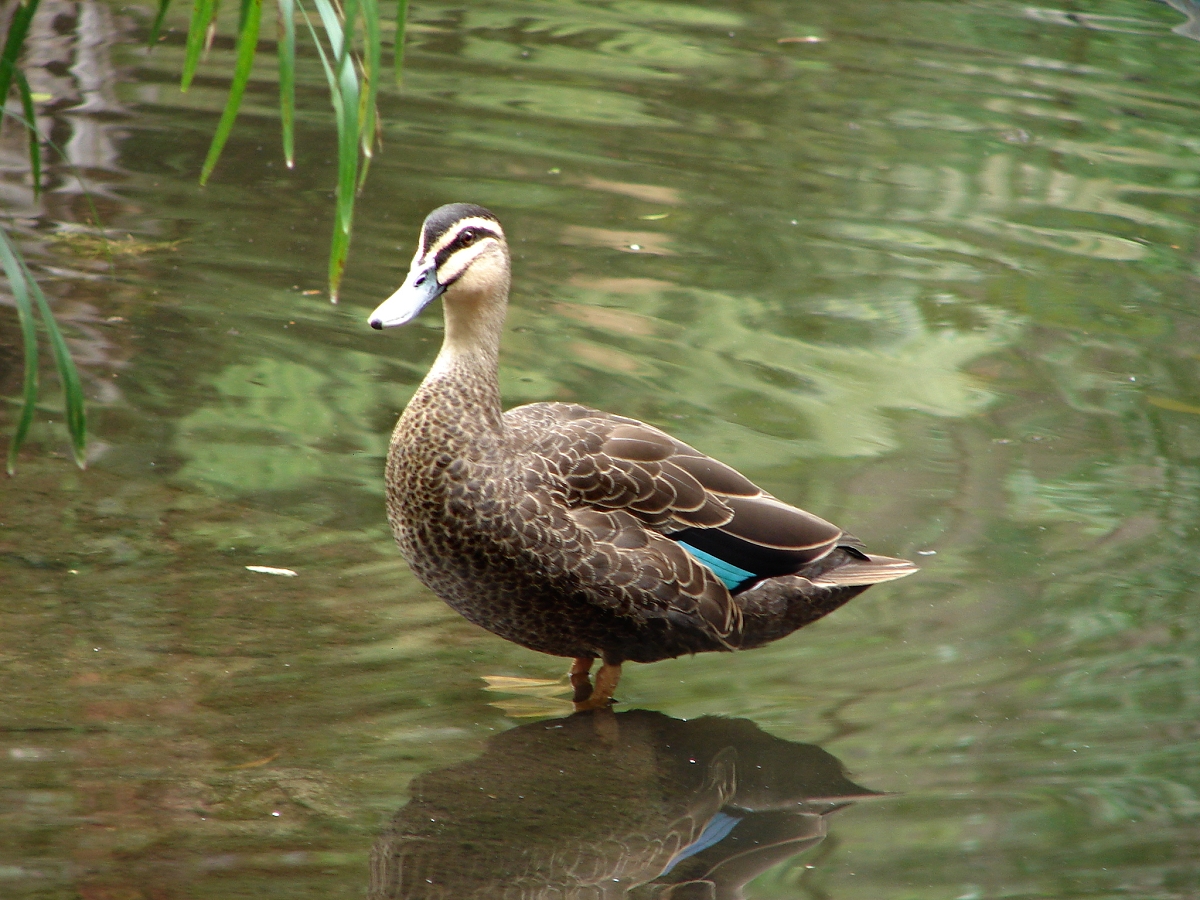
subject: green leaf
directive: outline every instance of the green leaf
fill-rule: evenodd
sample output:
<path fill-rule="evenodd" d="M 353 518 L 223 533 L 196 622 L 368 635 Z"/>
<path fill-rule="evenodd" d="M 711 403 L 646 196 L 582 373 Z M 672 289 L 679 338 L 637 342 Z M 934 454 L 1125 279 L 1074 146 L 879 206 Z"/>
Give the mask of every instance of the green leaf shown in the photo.
<path fill-rule="evenodd" d="M 211 20 L 204 36 L 204 42 L 202 58 L 206 58 L 210 51 L 217 32 L 219 18 L 221 5 L 222 0 L 213 0 L 213 8 Z M 238 30 L 240 34 L 240 17 L 239 22 Z"/>
<path fill-rule="evenodd" d="M 378 0 L 360 0 L 364 26 L 364 45 L 363 80 L 364 88 L 359 115 L 362 153 L 364 160 L 355 189 L 361 190 L 368 168 L 368 162 L 372 156 L 377 135 L 377 96 L 381 66 L 381 32 Z"/>
<path fill-rule="evenodd" d="M 343 99 L 338 89 L 338 82 L 323 45 L 309 17 L 300 0 L 296 0 L 297 6 L 301 11 L 319 54 L 330 91 L 331 101 L 335 111 L 335 116 L 339 131 L 343 128 L 344 118 L 342 114 Z M 339 284 L 348 250 L 348 238 L 342 230 L 335 225 L 332 239 L 329 269 L 329 281 L 332 301 L 336 302 L 335 286 Z M 329 35 L 332 48 L 340 49 L 341 30 L 334 15 L 331 20 L 337 30 Z M 323 17 L 323 21 L 328 31 L 329 23 Z"/>
<path fill-rule="evenodd" d="M 372 157 L 364 154 L 359 163 L 359 170 L 356 188 L 356 194 L 361 192 L 365 183 L 369 170 Z M 364 134 L 364 140 L 366 139 Z"/>
<path fill-rule="evenodd" d="M 238 38 L 236 66 L 226 105 L 218 125 L 203 166 L 200 178 L 201 185 L 206 183 L 218 160 L 234 124 L 251 71 L 256 52 L 258 36 L 262 15 L 262 0 L 243 0 L 243 24 Z"/>
<path fill-rule="evenodd" d="M 359 82 L 348 47 L 349 26 L 344 34 L 331 0 L 314 0 L 330 41 L 331 54 L 336 62 L 332 71 L 324 58 L 331 91 L 331 97 L 337 117 L 338 139 L 338 174 L 335 223 L 329 268 L 330 299 L 335 304 L 348 252 L 359 165 Z"/>
<path fill-rule="evenodd" d="M 352 55 L 354 43 L 354 34 L 359 12 L 359 0 L 343 0 L 341 17 L 343 36 L 335 70 L 340 71 L 342 66 Z"/>
<path fill-rule="evenodd" d="M 39 196 L 41 191 L 41 174 L 40 143 L 33 100 L 27 81 L 22 71 L 18 70 L 14 73 L 25 116 L 25 124 L 28 134 L 31 171 L 34 197 Z"/>
<path fill-rule="evenodd" d="M 171 0 L 160 0 L 159 7 L 156 17 L 152 25 L 148 39 L 148 47 L 153 47 L 158 40 Z"/>
<path fill-rule="evenodd" d="M 283 146 L 286 163 L 289 169 L 294 168 L 295 67 L 295 45 L 294 0 L 278 0 L 278 45 L 277 52 L 279 68 L 281 122 Z"/>
<path fill-rule="evenodd" d="M 338 303 L 338 292 L 348 256 L 350 237 L 350 232 L 335 224 L 332 234 L 328 272 L 330 299 L 332 303 Z"/>
<path fill-rule="evenodd" d="M 185 59 L 181 82 L 181 91 L 186 92 L 191 84 L 206 44 L 207 33 L 216 13 L 216 0 L 194 0 L 193 13 L 187 38 Z"/>
<path fill-rule="evenodd" d="M 24 272 L 19 262 L 19 252 L 4 231 L 0 229 L 0 257 L 15 300 L 24 348 L 24 378 L 22 406 L 15 432 L 11 441 L 7 458 L 7 474 L 14 475 L 16 457 L 26 437 L 33 419 L 38 391 L 38 358 L 37 333 Z"/>
<path fill-rule="evenodd" d="M 397 85 L 401 83 L 404 48 L 404 42 L 406 27 L 408 0 L 397 0 L 397 13 L 396 32 L 394 40 L 394 75 Z"/>
<path fill-rule="evenodd" d="M 331 96 L 336 113 L 340 98 L 336 91 L 336 81 L 323 45 L 311 21 L 300 0 L 296 0 L 296 5 L 304 18 L 319 55 L 331 92 Z"/>
<path fill-rule="evenodd" d="M 0 258 L 14 294 L 25 347 L 25 379 L 22 411 L 8 457 L 8 473 L 13 474 L 16 455 L 27 434 L 32 419 L 37 396 L 37 338 L 30 300 L 31 295 L 48 334 L 53 358 L 64 388 L 66 416 L 75 461 L 82 469 L 86 465 L 86 417 L 81 383 L 77 369 L 43 292 L 15 246 L 4 232 L 0 230 Z"/>
<path fill-rule="evenodd" d="M 250 11 L 250 3 L 246 0 L 241 0 L 239 8 L 239 16 L 237 26 L 237 31 L 239 35 L 243 33 L 247 21 L 247 17 Z"/>
<path fill-rule="evenodd" d="M 7 97 L 13 76 L 17 71 L 17 58 L 20 53 L 32 18 L 38 6 L 39 0 L 28 0 L 23 5 L 19 5 L 12 16 L 4 46 L 0 54 L 0 107 L 2 107 Z"/>

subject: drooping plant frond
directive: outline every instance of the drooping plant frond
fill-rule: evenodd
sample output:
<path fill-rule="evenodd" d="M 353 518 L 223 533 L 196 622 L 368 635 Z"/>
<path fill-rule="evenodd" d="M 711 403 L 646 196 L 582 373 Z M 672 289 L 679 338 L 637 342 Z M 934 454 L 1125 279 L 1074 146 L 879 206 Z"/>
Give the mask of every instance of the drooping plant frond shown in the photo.
<path fill-rule="evenodd" d="M 16 303 L 24 347 L 24 384 L 22 406 L 15 433 L 10 444 L 6 467 L 9 475 L 14 474 L 16 457 L 32 422 L 38 395 L 38 343 L 34 306 L 48 335 L 52 354 L 64 390 L 67 422 L 75 461 L 82 469 L 85 464 L 86 436 L 86 421 L 81 383 L 77 369 L 44 295 L 14 243 L 4 231 L 0 229 L 0 259 Z"/>
<path fill-rule="evenodd" d="M 329 294 L 335 303 L 349 250 L 355 199 L 364 182 L 373 151 L 381 136 L 376 99 L 382 71 L 382 30 L 379 0 L 311 0 L 319 30 L 301 0 L 276 0 L 278 27 L 277 53 L 279 69 L 281 133 L 285 160 L 290 169 L 294 166 L 296 15 L 301 15 L 322 63 L 334 111 L 338 140 L 338 158 L 334 222 L 329 261 Z M 241 0 L 235 66 L 227 101 L 200 174 L 202 185 L 211 176 L 233 127 L 249 78 L 256 53 L 264 0 Z M 187 90 L 217 26 L 218 0 L 194 0 L 180 89 Z M 399 0 L 396 45 L 396 67 L 399 72 L 407 0 Z M 155 40 L 170 0 L 162 0 L 150 40 Z"/>
<path fill-rule="evenodd" d="M 355 196 L 364 184 L 373 150 L 381 135 L 376 100 L 382 73 L 382 33 L 379 0 L 313 0 L 323 38 L 299 0 L 276 0 L 282 144 L 287 167 L 294 168 L 296 13 L 302 16 L 319 54 L 330 90 L 338 137 L 338 171 L 334 222 L 329 261 L 329 295 L 335 303 L 349 251 Z M 15 459 L 31 425 L 38 394 L 37 317 L 42 320 L 65 394 L 67 422 L 76 463 L 83 467 L 86 441 L 86 419 L 79 375 L 45 297 L 13 240 L 0 228 L 0 259 L 14 296 L 24 344 L 24 386 L 21 410 L 9 451 L 7 469 L 12 475 Z M 23 109 L 21 120 L 29 133 L 30 168 L 35 196 L 41 189 L 43 139 L 37 131 L 32 93 L 17 62 L 40 0 L 25 0 L 14 9 L 0 56 L 0 110 L 14 85 Z M 202 184 L 211 176 L 234 125 L 257 53 L 264 0 L 240 0 L 236 60 L 228 97 L 199 176 Z M 180 89 L 188 89 L 217 30 L 220 0 L 193 0 Z M 408 0 L 398 0 L 394 60 L 397 80 L 400 73 Z M 161 0 L 148 37 L 151 45 L 157 42 L 172 0 Z"/>

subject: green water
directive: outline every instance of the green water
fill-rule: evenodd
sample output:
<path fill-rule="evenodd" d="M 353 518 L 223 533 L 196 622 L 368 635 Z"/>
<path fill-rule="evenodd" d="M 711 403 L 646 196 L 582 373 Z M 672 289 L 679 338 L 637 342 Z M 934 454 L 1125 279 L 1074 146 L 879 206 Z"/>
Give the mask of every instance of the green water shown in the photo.
<path fill-rule="evenodd" d="M 43 281 L 80 362 L 90 400 L 91 467 L 72 467 L 52 382 L 16 478 L 0 482 L 0 896 L 15 898 L 387 897 L 383 862 L 423 802 L 456 812 L 438 839 L 494 848 L 495 869 L 563 847 L 609 847 L 590 868 L 613 898 L 669 856 L 658 843 L 680 816 L 790 804 L 789 847 L 744 888 L 747 898 L 1191 898 L 1200 894 L 1200 239 L 1200 43 L 1172 31 L 1185 17 L 1164 2 L 841 2 L 412 2 L 404 87 L 383 92 L 384 141 L 360 204 L 341 306 L 321 297 L 332 212 L 333 127 L 318 59 L 302 60 L 296 171 L 281 163 L 271 59 L 260 59 L 239 124 L 209 187 L 195 181 L 224 98 L 233 44 L 221 38 L 191 92 L 177 92 L 186 9 L 152 55 L 142 49 L 150 8 L 47 0 L 34 91 L 52 94 L 43 122 L 74 154 L 108 227 L 132 239 L 109 265 L 78 238 L 89 216 L 70 169 L 51 166 L 51 191 L 34 200 L 23 180 L 23 136 L 8 126 L 0 137 L 4 214 Z M 453 199 L 482 203 L 497 212 L 513 244 L 515 286 L 500 374 L 507 403 L 572 399 L 649 421 L 740 468 L 771 491 L 851 530 L 880 552 L 920 561 L 918 576 L 872 589 L 829 618 L 767 649 L 626 667 L 618 710 L 655 710 L 659 731 L 597 725 L 594 754 L 554 688 L 484 678 L 558 679 L 564 666 L 470 627 L 419 585 L 399 558 L 384 522 L 381 471 L 389 428 L 435 355 L 441 332 L 436 308 L 408 328 L 373 333 L 364 318 L 401 281 L 424 213 Z M 705 772 L 688 781 L 661 742 L 715 716 L 734 719 L 702 737 Z M 754 787 L 755 740 L 769 741 L 801 786 L 778 795 Z M 0 307 L 0 395 L 19 396 L 20 361 L 14 311 Z M 566 790 L 528 761 L 554 759 L 560 729 L 585 749 Z M 803 779 L 822 751 L 844 767 L 857 798 Z M 469 811 L 483 773 L 504 804 L 477 822 Z M 721 846 L 680 861 L 667 879 L 707 861 Z M 248 565 L 292 568 L 296 578 L 249 572 Z M 3 404 L 0 431 L 11 434 L 17 407 Z"/>

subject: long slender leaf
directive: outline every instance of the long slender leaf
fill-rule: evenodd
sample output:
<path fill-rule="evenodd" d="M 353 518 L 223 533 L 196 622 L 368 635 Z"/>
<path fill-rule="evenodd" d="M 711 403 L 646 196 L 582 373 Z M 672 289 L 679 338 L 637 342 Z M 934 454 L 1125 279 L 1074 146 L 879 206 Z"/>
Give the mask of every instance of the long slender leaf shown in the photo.
<path fill-rule="evenodd" d="M 340 133 L 345 121 L 342 113 L 343 101 L 342 96 L 338 89 L 338 82 L 323 45 L 309 17 L 300 0 L 295 1 L 303 16 L 319 55 L 330 91 L 331 101 L 335 111 L 335 120 Z M 330 36 L 332 46 L 340 47 L 340 29 L 337 25 L 336 17 L 333 17 L 333 24 L 339 29 Z"/>
<path fill-rule="evenodd" d="M 23 73 L 18 69 L 14 74 L 23 107 L 29 142 L 29 153 L 34 197 L 38 197 L 41 191 L 41 156 L 40 143 L 32 97 L 28 83 Z"/>
<path fill-rule="evenodd" d="M 348 252 L 358 170 L 359 120 L 359 83 L 342 29 L 331 0 L 314 0 L 330 41 L 333 59 L 340 62 L 331 73 L 331 91 L 338 122 L 338 176 L 334 233 L 332 238 L 329 271 L 330 296 L 332 302 L 336 302 Z"/>
<path fill-rule="evenodd" d="M 342 100 L 341 114 L 344 126 L 339 130 L 338 183 L 337 188 L 337 216 L 340 228 L 348 234 L 350 230 L 357 183 L 357 175 L 359 156 L 359 82 L 351 59 L 346 59 L 341 68 L 338 85 Z"/>
<path fill-rule="evenodd" d="M 81 381 L 76 367 L 46 299 L 37 282 L 23 259 L 17 259 L 36 304 L 49 338 L 52 354 L 64 391 L 66 419 L 75 461 L 80 468 L 86 468 L 86 418 Z"/>
<path fill-rule="evenodd" d="M 18 261 L 20 252 L 10 241 L 6 233 L 0 228 L 0 257 L 16 303 L 24 348 L 24 378 L 22 406 L 17 425 L 9 447 L 6 467 L 8 475 L 14 475 L 16 457 L 27 435 L 34 415 L 38 390 L 38 352 L 36 327 L 23 270 Z"/>
<path fill-rule="evenodd" d="M 296 0 L 296 5 L 304 18 L 319 55 L 331 94 L 331 99 L 336 112 L 339 112 L 340 96 L 336 90 L 336 80 L 328 56 L 311 20 L 303 6 L 301 0 Z M 341 121 L 339 114 L 337 121 Z"/>
<path fill-rule="evenodd" d="M 262 0 L 244 0 L 245 13 L 237 47 L 237 60 L 227 102 L 202 168 L 200 183 L 205 184 L 213 170 L 235 122 L 242 98 L 249 79 L 257 47 L 257 43 L 262 14 Z"/>
<path fill-rule="evenodd" d="M 250 3 L 246 0 L 241 0 L 239 8 L 239 17 L 237 27 L 237 31 L 239 35 L 244 31 L 248 15 L 250 12 Z"/>
<path fill-rule="evenodd" d="M 342 68 L 339 86 L 342 96 L 342 117 L 345 123 L 339 132 L 338 180 L 336 198 L 337 211 L 334 240 L 330 264 L 330 292 L 332 301 L 336 302 L 341 279 L 348 252 L 358 178 L 359 156 L 359 86 L 352 60 L 347 58 Z"/>
<path fill-rule="evenodd" d="M 332 303 L 337 304 L 339 290 L 349 252 L 350 234 L 335 223 L 331 238 L 330 255 L 328 273 L 330 299 Z"/>
<path fill-rule="evenodd" d="M 0 106 L 4 106 L 14 74 L 18 71 L 16 61 L 23 46 L 30 22 L 39 4 L 39 0 L 27 0 L 24 4 L 20 5 L 13 14 L 3 49 L 0 53 Z"/>
<path fill-rule="evenodd" d="M 187 92 L 193 79 L 206 43 L 210 26 L 213 22 L 216 12 L 216 0 L 194 0 L 193 12 L 188 32 L 184 65 L 181 81 L 181 91 Z"/>
<path fill-rule="evenodd" d="M 279 68 L 281 122 L 283 146 L 287 168 L 294 168 L 295 67 L 295 17 L 294 0 L 278 0 L 278 19 L 279 29 L 277 53 Z"/>
<path fill-rule="evenodd" d="M 394 76 L 398 86 L 401 82 L 407 14 L 408 0 L 397 0 L 397 17 L 393 51 L 394 57 Z"/>
<path fill-rule="evenodd" d="M 340 134 L 344 121 L 342 113 L 343 100 L 338 88 L 338 82 L 323 45 L 308 14 L 300 0 L 296 0 L 297 8 L 301 11 L 318 52 L 330 91 L 331 101 L 335 111 L 335 116 Z M 330 259 L 329 278 L 332 303 L 337 301 L 335 287 L 340 281 L 348 248 L 348 236 L 335 224 L 332 237 Z M 340 28 L 334 15 L 333 22 L 338 30 L 330 35 L 331 46 L 340 49 Z M 323 23 L 328 28 L 328 21 L 322 16 Z M 340 258 L 341 262 L 340 267 L 334 262 Z M 319 4 L 321 0 L 314 0 Z"/>
<path fill-rule="evenodd" d="M 343 30 L 335 8 L 328 0 L 314 0 L 319 15 L 328 37 L 333 58 L 334 66 L 330 73 L 340 71 L 336 65 L 342 61 L 343 39 Z M 336 86 L 336 79 L 331 83 L 331 87 Z M 317 40 L 315 31 L 313 35 Z"/>
<path fill-rule="evenodd" d="M 359 11 L 359 0 L 342 0 L 341 18 L 343 31 L 341 48 L 338 54 L 335 70 L 340 71 L 341 67 L 352 54 L 355 40 L 355 32 Z"/>
<path fill-rule="evenodd" d="M 205 32 L 202 58 L 206 58 L 211 49 L 213 43 L 217 32 L 219 18 L 220 14 L 221 0 L 213 0 L 213 7 L 211 19 L 208 27 Z M 240 34 L 240 24 L 238 30 Z"/>
<path fill-rule="evenodd" d="M 361 5 L 364 28 L 363 97 L 360 112 L 361 145 L 364 161 L 355 190 L 361 190 L 368 167 L 366 163 L 372 157 L 377 134 L 377 96 L 381 65 L 381 33 L 378 0 L 361 0 Z"/>
<path fill-rule="evenodd" d="M 356 194 L 360 193 L 365 185 L 366 180 L 369 170 L 372 157 L 364 156 L 359 160 L 359 169 L 356 187 Z"/>
<path fill-rule="evenodd" d="M 341 0 L 342 11 L 343 35 L 342 50 L 335 69 L 343 75 L 343 80 L 346 73 L 354 75 L 353 103 L 354 123 L 352 130 L 355 136 L 354 165 L 355 187 L 357 187 L 359 152 L 358 148 L 363 120 L 362 95 L 365 84 L 360 81 L 355 65 L 354 53 L 356 40 L 356 30 L 361 8 L 361 0 Z M 339 147 L 339 199 L 342 186 L 341 179 L 343 172 L 341 156 L 346 148 Z M 350 223 L 346 223 L 347 231 Z"/>
<path fill-rule="evenodd" d="M 153 47 L 158 40 L 171 0 L 160 0 L 157 14 L 150 31 L 148 38 L 148 47 Z"/>
<path fill-rule="evenodd" d="M 86 418 L 79 376 L 51 311 L 37 282 L 10 239 L 0 230 L 3 245 L 0 250 L 5 255 L 5 269 L 14 293 L 25 348 L 24 403 L 8 459 L 8 471 L 12 474 L 16 456 L 31 423 L 36 401 L 38 377 L 38 358 L 36 324 L 29 298 L 32 293 L 50 336 L 52 353 L 65 393 L 67 422 L 77 463 L 83 468 L 86 437 Z M 91 214 L 92 222 L 99 226 L 100 218 L 91 194 L 86 188 L 86 178 L 58 144 L 46 137 L 46 142 L 67 165 L 84 189 L 83 197 Z M 30 94 L 24 122 L 35 139 L 40 139 L 30 108 L 33 99 Z M 101 231 L 105 252 L 111 267 L 112 257 L 108 242 Z M 17 75 L 26 91 L 28 86 L 18 69 Z M 4 115 L 13 115 L 4 109 Z"/>

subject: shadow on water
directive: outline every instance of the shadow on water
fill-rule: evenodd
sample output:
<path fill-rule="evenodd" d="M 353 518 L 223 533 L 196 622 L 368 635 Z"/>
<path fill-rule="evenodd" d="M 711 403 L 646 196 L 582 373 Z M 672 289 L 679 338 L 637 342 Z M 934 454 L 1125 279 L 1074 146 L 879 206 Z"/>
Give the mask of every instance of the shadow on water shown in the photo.
<path fill-rule="evenodd" d="M 560 898 L 625 897 L 694 900 L 743 897 L 743 887 L 767 869 L 819 844 L 827 834 L 827 816 L 857 800 L 879 795 L 846 779 L 840 761 L 819 747 L 773 737 L 748 720 L 707 717 L 686 721 L 649 710 L 613 714 L 605 711 L 525 724 L 491 738 L 480 758 L 423 774 L 411 783 L 411 801 L 398 812 L 371 852 L 370 899 L 551 897 Z"/>

